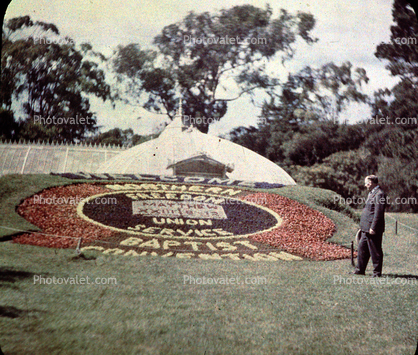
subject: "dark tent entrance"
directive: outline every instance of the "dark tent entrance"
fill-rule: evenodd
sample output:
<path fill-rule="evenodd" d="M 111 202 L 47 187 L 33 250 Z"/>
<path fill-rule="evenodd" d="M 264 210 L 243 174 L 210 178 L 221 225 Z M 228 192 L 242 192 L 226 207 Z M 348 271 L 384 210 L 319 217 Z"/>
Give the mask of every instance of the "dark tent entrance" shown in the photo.
<path fill-rule="evenodd" d="M 176 162 L 171 164 L 167 167 L 168 169 L 173 168 L 173 175 L 178 176 L 195 176 L 208 177 L 227 178 L 226 172 L 233 172 L 233 167 L 224 164 L 211 158 L 205 154 L 201 154 L 196 156 Z"/>

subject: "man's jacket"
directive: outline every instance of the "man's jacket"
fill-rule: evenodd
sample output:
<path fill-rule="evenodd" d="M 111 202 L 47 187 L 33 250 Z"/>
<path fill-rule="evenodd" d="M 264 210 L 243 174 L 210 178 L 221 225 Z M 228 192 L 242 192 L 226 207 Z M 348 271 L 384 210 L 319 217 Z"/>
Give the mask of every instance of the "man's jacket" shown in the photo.
<path fill-rule="evenodd" d="M 376 234 L 381 234 L 384 232 L 385 226 L 384 214 L 386 206 L 386 198 L 385 194 L 379 186 L 372 191 L 367 198 L 365 206 L 362 212 L 360 223 L 360 229 L 365 232 L 369 232 L 370 228 L 376 232 Z"/>

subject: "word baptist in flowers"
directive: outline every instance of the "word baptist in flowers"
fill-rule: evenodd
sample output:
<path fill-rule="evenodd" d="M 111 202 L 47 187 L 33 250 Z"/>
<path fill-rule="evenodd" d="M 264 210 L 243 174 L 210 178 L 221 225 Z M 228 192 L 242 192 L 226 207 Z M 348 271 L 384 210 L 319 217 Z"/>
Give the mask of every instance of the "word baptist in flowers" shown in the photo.
<path fill-rule="evenodd" d="M 129 246 L 135 246 L 141 248 L 147 248 L 159 249 L 161 248 L 165 250 L 169 249 L 173 247 L 190 248 L 194 251 L 201 251 L 205 249 L 213 251 L 232 251 L 237 250 L 237 246 L 243 246 L 249 249 L 256 250 L 259 248 L 249 242 L 251 241 L 241 240 L 235 241 L 231 243 L 225 242 L 220 242 L 216 243 L 211 242 L 189 241 L 165 240 L 161 242 L 157 239 L 152 239 L 144 242 L 142 238 L 135 237 L 131 237 L 119 243 L 120 245 Z"/>
<path fill-rule="evenodd" d="M 130 256 L 143 256 L 148 255 L 155 256 L 168 257 L 172 256 L 183 259 L 198 258 L 206 260 L 220 260 L 225 258 L 235 260 L 270 261 L 284 260 L 286 261 L 303 260 L 302 258 L 282 251 L 272 251 L 267 253 L 259 248 L 248 240 L 238 240 L 231 242 L 220 242 L 190 241 L 183 241 L 166 239 L 162 240 L 155 238 L 146 240 L 136 237 L 131 237 L 120 242 L 120 248 L 111 248 L 107 249 L 101 246 L 88 246 L 81 249 L 81 251 L 93 250 L 102 251 L 104 254 Z"/>

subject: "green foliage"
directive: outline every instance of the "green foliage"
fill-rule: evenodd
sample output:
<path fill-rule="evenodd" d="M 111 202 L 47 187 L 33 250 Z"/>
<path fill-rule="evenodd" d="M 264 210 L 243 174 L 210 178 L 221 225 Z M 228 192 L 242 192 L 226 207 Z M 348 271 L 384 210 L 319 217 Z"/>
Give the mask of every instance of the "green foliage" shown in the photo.
<path fill-rule="evenodd" d="M 386 67 L 390 72 L 392 76 L 398 76 L 401 81 L 390 90 L 386 89 L 382 89 L 375 93 L 375 99 L 373 103 L 373 115 L 380 117 L 388 117 L 390 123 L 393 124 L 396 118 L 409 117 L 418 117 L 418 103 L 416 99 L 416 94 L 418 90 L 418 23 L 416 14 L 407 0 L 395 0 L 392 12 L 395 25 L 391 27 L 391 35 L 389 43 L 382 43 L 377 46 L 375 54 L 377 58 L 389 60 L 389 63 Z M 416 128 L 416 123 L 414 124 L 403 124 L 403 128 Z"/>
<path fill-rule="evenodd" d="M 314 123 L 303 128 L 301 132 L 294 135 L 291 140 L 285 142 L 282 147 L 285 159 L 285 163 L 290 164 L 294 164 L 304 166 L 309 166 L 316 163 L 320 163 L 327 157 L 334 153 L 344 151 L 358 149 L 363 142 L 365 137 L 365 133 L 362 125 L 354 125 L 338 124 L 331 121 Z"/>
<path fill-rule="evenodd" d="M 328 157 L 321 163 L 317 163 L 310 167 L 304 166 L 294 166 L 292 175 L 299 184 L 324 188 L 331 190 L 346 199 L 350 198 L 353 202 L 360 201 L 365 194 L 364 183 L 364 177 L 371 174 L 376 173 L 378 165 L 376 158 L 366 150 L 362 149 L 352 151 L 338 152 L 333 154 Z M 349 203 L 349 205 L 356 205 L 356 203 Z"/>
<path fill-rule="evenodd" d="M 33 22 L 28 16 L 11 19 L 6 22 L 2 35 L 3 42 L 2 57 L 2 84 L 0 93 L 1 107 L 6 110 L 10 110 L 13 99 L 23 101 L 24 118 L 20 125 L 19 137 L 27 139 L 41 139 L 68 142 L 74 142 L 83 138 L 86 134 L 97 130 L 96 119 L 90 108 L 89 100 L 86 95 L 94 95 L 104 100 L 110 99 L 110 86 L 106 84 L 104 72 L 99 68 L 99 64 L 91 60 L 87 60 L 86 56 L 98 54 L 91 51 L 91 46 L 86 44 L 79 50 L 72 39 L 59 37 L 59 32 L 55 25 L 42 22 Z M 39 122 L 39 118 L 47 120 L 49 118 L 74 118 L 73 122 L 59 124 Z M 29 36 L 22 33 L 24 29 L 34 31 Z M 75 123 L 78 118 L 84 118 Z M 12 134 L 10 129 L 8 135 Z"/>
<path fill-rule="evenodd" d="M 320 68 L 314 69 L 308 66 L 298 73 L 289 75 L 287 82 L 282 85 L 282 90 L 278 93 L 274 91 L 269 92 L 270 100 L 264 103 L 262 113 L 262 118 L 272 118 L 287 126 L 290 125 L 296 125 L 297 127 L 317 121 L 330 120 L 336 121 L 342 110 L 351 102 L 368 102 L 368 97 L 361 92 L 361 86 L 369 80 L 364 69 L 360 68 L 353 69 L 351 62 L 346 62 L 339 66 L 331 62 L 324 65 Z"/>
<path fill-rule="evenodd" d="M 17 134 L 19 128 L 19 124 L 15 121 L 13 111 L 5 109 L 0 107 L 0 139 L 3 140 L 10 140 L 15 138 Z"/>
<path fill-rule="evenodd" d="M 340 113 L 349 102 L 367 102 L 369 98 L 361 92 L 361 84 L 369 82 L 364 69 L 356 68 L 353 72 L 351 63 L 347 62 L 339 66 L 329 63 L 318 69 L 307 67 L 298 73 L 289 76 L 280 93 L 269 91 L 270 99 L 263 104 L 260 122 L 257 128 L 252 127 L 248 128 L 240 127 L 230 132 L 230 139 L 251 149 L 273 161 L 285 164 L 292 164 L 311 165 L 321 161 L 331 154 L 340 150 L 358 149 L 365 134 L 365 128 L 359 125 L 355 126 L 341 125 L 336 123 Z"/>
<path fill-rule="evenodd" d="M 418 90 L 418 26 L 416 17 L 409 4 L 403 0 L 395 0 L 393 10 L 395 25 L 391 27 L 392 34 L 390 43 L 382 43 L 377 47 L 376 54 L 378 58 L 389 60 L 388 68 L 392 75 L 400 76 L 400 81 L 390 90 L 386 88 L 376 91 L 372 103 L 361 91 L 362 84 L 369 82 L 365 70 L 361 68 L 353 69 L 349 62 L 340 66 L 330 63 L 319 69 L 305 68 L 297 74 L 290 75 L 281 92 L 268 91 L 270 98 L 264 103 L 260 122 L 257 127 L 239 127 L 230 133 L 231 140 L 253 150 L 286 168 L 298 183 L 333 190 L 343 198 L 360 201 L 365 193 L 363 183 L 365 175 L 378 174 L 391 200 L 402 199 L 409 199 L 410 203 L 400 204 L 391 204 L 390 209 L 396 211 L 418 211 L 418 203 L 414 199 L 417 195 L 418 165 L 418 102 L 416 98 Z M 371 104 L 373 113 L 371 118 L 360 124 L 350 125 L 336 123 L 339 114 L 349 102 L 362 102 Z M 360 207 L 361 203 L 350 202 L 351 205 Z M 402 43 L 405 39 L 410 40 L 409 44 Z"/>
<path fill-rule="evenodd" d="M 128 146 L 134 146 L 145 142 L 156 137 L 153 136 L 155 135 L 141 136 L 133 133 L 133 129 L 122 130 L 119 128 L 114 128 L 102 133 L 99 133 L 93 136 L 86 139 L 84 143 L 99 144 L 105 145 Z"/>
<path fill-rule="evenodd" d="M 218 13 L 211 14 L 207 12 L 199 14 L 191 12 L 181 22 L 166 26 L 154 40 L 158 51 L 143 50 L 136 44 L 119 47 L 114 62 L 115 71 L 119 78 L 120 83 L 124 83 L 124 96 L 128 93 L 132 102 L 132 97 L 146 109 L 156 113 L 166 112 L 170 118 L 174 117 L 177 106 L 176 82 L 181 88 L 181 92 L 184 102 L 184 115 L 196 118 L 207 118 L 196 125 L 202 132 L 207 132 L 209 124 L 222 118 L 227 110 L 227 103 L 245 94 L 250 94 L 257 88 L 266 89 L 279 85 L 279 81 L 266 74 L 265 61 L 281 54 L 283 61 L 292 57 L 298 36 L 308 43 L 316 41 L 309 35 L 315 24 L 314 16 L 304 13 L 293 15 L 283 9 L 277 19 L 271 19 L 272 12 L 268 5 L 265 10 L 249 5 L 243 5 L 222 10 Z M 219 99 L 218 88 L 232 77 L 238 85 L 238 90 L 233 97 Z M 144 93 L 145 99 L 137 100 Z"/>
<path fill-rule="evenodd" d="M 409 1 L 405 0 L 394 0 L 392 12 L 393 18 L 395 25 L 391 26 L 391 32 L 390 43 L 382 43 L 377 46 L 375 54 L 377 58 L 390 60 L 386 68 L 390 71 L 393 76 L 399 76 L 403 78 L 418 78 L 418 24 L 416 14 L 411 6 Z"/>
<path fill-rule="evenodd" d="M 391 158 L 381 157 L 378 168 L 378 174 L 383 177 L 385 186 L 387 186 L 387 192 L 389 197 L 390 209 L 392 211 L 410 211 L 418 214 L 418 160 L 412 160 L 397 158 Z"/>
<path fill-rule="evenodd" d="M 229 139 L 234 142 L 240 145 L 248 148 L 264 156 L 268 156 L 266 149 L 269 143 L 270 133 L 266 131 L 253 126 L 248 127 L 241 127 L 236 128 L 229 133 Z"/>
<path fill-rule="evenodd" d="M 366 141 L 364 142 L 364 146 L 372 152 L 375 156 L 381 155 L 385 157 L 403 159 L 403 160 L 414 161 L 418 160 L 418 147 L 417 143 L 418 139 L 418 128 L 414 130 L 406 130 L 401 127 L 385 125 L 379 130 L 370 134 Z"/>
<path fill-rule="evenodd" d="M 364 177 L 371 174 L 377 174 L 380 178 L 380 184 L 387 193 L 389 206 L 389 211 L 405 211 L 418 212 L 418 160 L 412 160 L 394 157 L 377 156 L 361 147 L 360 149 L 351 151 L 335 153 L 326 158 L 322 163 L 311 166 L 295 166 L 291 167 L 291 174 L 298 183 L 303 185 L 319 187 L 331 190 L 342 197 L 342 202 L 347 205 L 355 207 L 363 207 L 366 194 L 364 186 Z"/>
<path fill-rule="evenodd" d="M 373 115 L 371 121 L 379 122 L 379 118 L 383 118 L 381 125 L 386 126 L 390 125 L 400 127 L 404 129 L 417 129 L 418 105 L 417 97 L 418 87 L 418 76 L 415 83 L 408 79 L 402 80 L 390 90 L 378 90 L 375 94 L 373 104 L 372 103 Z"/>
<path fill-rule="evenodd" d="M 381 89 L 376 92 L 372 106 L 373 112 L 372 120 L 376 121 L 380 118 L 386 118 L 378 126 L 374 133 L 370 135 L 364 145 L 375 155 L 379 155 L 379 173 L 390 189 L 389 193 L 394 203 L 397 198 L 410 202 L 392 204 L 391 208 L 396 211 L 418 211 L 417 197 L 418 193 L 418 146 L 417 142 L 418 136 L 418 103 L 417 99 L 418 85 L 418 23 L 416 15 L 408 1 L 402 0 L 394 0 L 392 13 L 395 24 L 391 28 L 390 42 L 378 45 L 375 54 L 377 58 L 389 60 L 389 63 L 386 67 L 392 75 L 401 79 L 392 89 Z"/>

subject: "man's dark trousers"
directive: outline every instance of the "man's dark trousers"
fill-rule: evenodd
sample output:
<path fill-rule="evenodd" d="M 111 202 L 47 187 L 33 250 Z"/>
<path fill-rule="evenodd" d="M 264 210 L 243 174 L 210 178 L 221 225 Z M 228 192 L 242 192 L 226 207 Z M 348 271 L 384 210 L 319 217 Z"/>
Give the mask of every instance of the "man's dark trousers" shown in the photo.
<path fill-rule="evenodd" d="M 373 235 L 363 231 L 362 230 L 358 248 L 357 263 L 357 267 L 356 272 L 359 273 L 364 274 L 367 267 L 368 262 L 371 256 L 373 264 L 373 274 L 377 276 L 381 276 L 383 263 L 382 238 L 383 233 L 377 233 Z"/>

